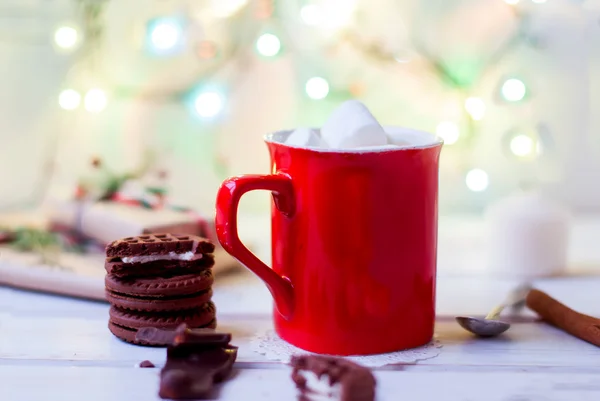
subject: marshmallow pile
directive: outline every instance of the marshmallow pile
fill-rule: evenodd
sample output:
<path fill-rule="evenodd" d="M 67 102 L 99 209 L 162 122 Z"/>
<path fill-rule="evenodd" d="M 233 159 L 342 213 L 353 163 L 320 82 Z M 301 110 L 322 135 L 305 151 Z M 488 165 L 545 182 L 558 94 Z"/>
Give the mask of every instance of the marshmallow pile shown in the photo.
<path fill-rule="evenodd" d="M 385 131 L 364 104 L 356 100 L 348 100 L 335 110 L 320 130 L 308 128 L 299 128 L 292 132 L 284 142 L 288 145 L 298 147 L 341 149 L 349 149 L 396 146 L 390 143 Z"/>

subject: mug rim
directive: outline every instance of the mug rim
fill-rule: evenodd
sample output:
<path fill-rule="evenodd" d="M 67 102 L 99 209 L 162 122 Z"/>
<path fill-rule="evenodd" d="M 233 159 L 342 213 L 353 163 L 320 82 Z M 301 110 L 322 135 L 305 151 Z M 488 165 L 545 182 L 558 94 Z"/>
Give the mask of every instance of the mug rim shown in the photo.
<path fill-rule="evenodd" d="M 443 145 L 444 143 L 443 139 L 437 135 L 425 131 L 407 128 L 399 126 L 383 126 L 384 130 L 388 133 L 392 130 L 398 132 L 403 132 L 415 135 L 419 135 L 431 137 L 432 141 L 425 144 L 417 145 L 397 145 L 397 148 L 384 147 L 380 146 L 371 148 L 367 147 L 343 149 L 309 147 L 295 146 L 286 144 L 273 138 L 277 135 L 284 134 L 293 132 L 293 129 L 285 129 L 272 132 L 264 135 L 263 139 L 265 143 L 278 145 L 283 147 L 323 153 L 370 153 L 395 152 L 409 150 L 416 150 L 432 148 Z"/>

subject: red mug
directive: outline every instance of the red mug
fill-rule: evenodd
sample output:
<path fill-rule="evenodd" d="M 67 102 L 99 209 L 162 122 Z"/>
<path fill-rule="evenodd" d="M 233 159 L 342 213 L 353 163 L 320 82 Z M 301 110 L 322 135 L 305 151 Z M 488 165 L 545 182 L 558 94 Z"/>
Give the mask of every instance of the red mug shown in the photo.
<path fill-rule="evenodd" d="M 409 139 L 412 147 L 352 150 L 313 149 L 293 147 L 283 144 L 290 131 L 278 132 L 264 137 L 270 153 L 272 175 L 245 175 L 226 179 L 218 191 L 216 207 L 216 229 L 218 238 L 224 249 L 264 281 L 274 299 L 274 326 L 279 336 L 293 345 L 311 352 L 335 355 L 363 355 L 385 353 L 421 346 L 431 341 L 434 331 L 437 245 L 438 166 L 442 142 L 432 134 L 397 128 L 385 128 L 392 138 Z M 239 240 L 237 229 L 237 209 L 242 195 L 253 190 L 272 191 L 272 269 L 261 261 Z"/>

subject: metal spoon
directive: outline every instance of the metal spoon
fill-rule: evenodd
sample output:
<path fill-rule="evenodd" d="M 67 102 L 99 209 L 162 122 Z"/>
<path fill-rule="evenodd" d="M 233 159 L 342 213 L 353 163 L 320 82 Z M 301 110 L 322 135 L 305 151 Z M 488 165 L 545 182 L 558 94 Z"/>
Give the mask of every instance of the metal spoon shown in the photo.
<path fill-rule="evenodd" d="M 524 306 L 526 297 L 531 289 L 530 284 L 523 284 L 511 291 L 503 303 L 495 307 L 488 313 L 484 319 L 464 316 L 458 316 L 455 318 L 461 327 L 474 334 L 481 337 L 493 337 L 503 333 L 510 328 L 510 324 L 496 319 L 506 307 L 518 309 Z"/>

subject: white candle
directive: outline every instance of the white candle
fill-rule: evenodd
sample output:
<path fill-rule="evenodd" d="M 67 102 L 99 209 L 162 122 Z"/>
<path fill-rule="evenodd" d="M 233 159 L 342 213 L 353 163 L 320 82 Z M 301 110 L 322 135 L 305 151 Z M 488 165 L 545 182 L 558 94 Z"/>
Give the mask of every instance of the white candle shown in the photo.
<path fill-rule="evenodd" d="M 537 191 L 514 194 L 489 207 L 486 213 L 488 252 L 488 271 L 493 274 L 525 278 L 539 277 L 560 274 L 566 268 L 569 227 L 570 216 L 567 209 Z"/>

